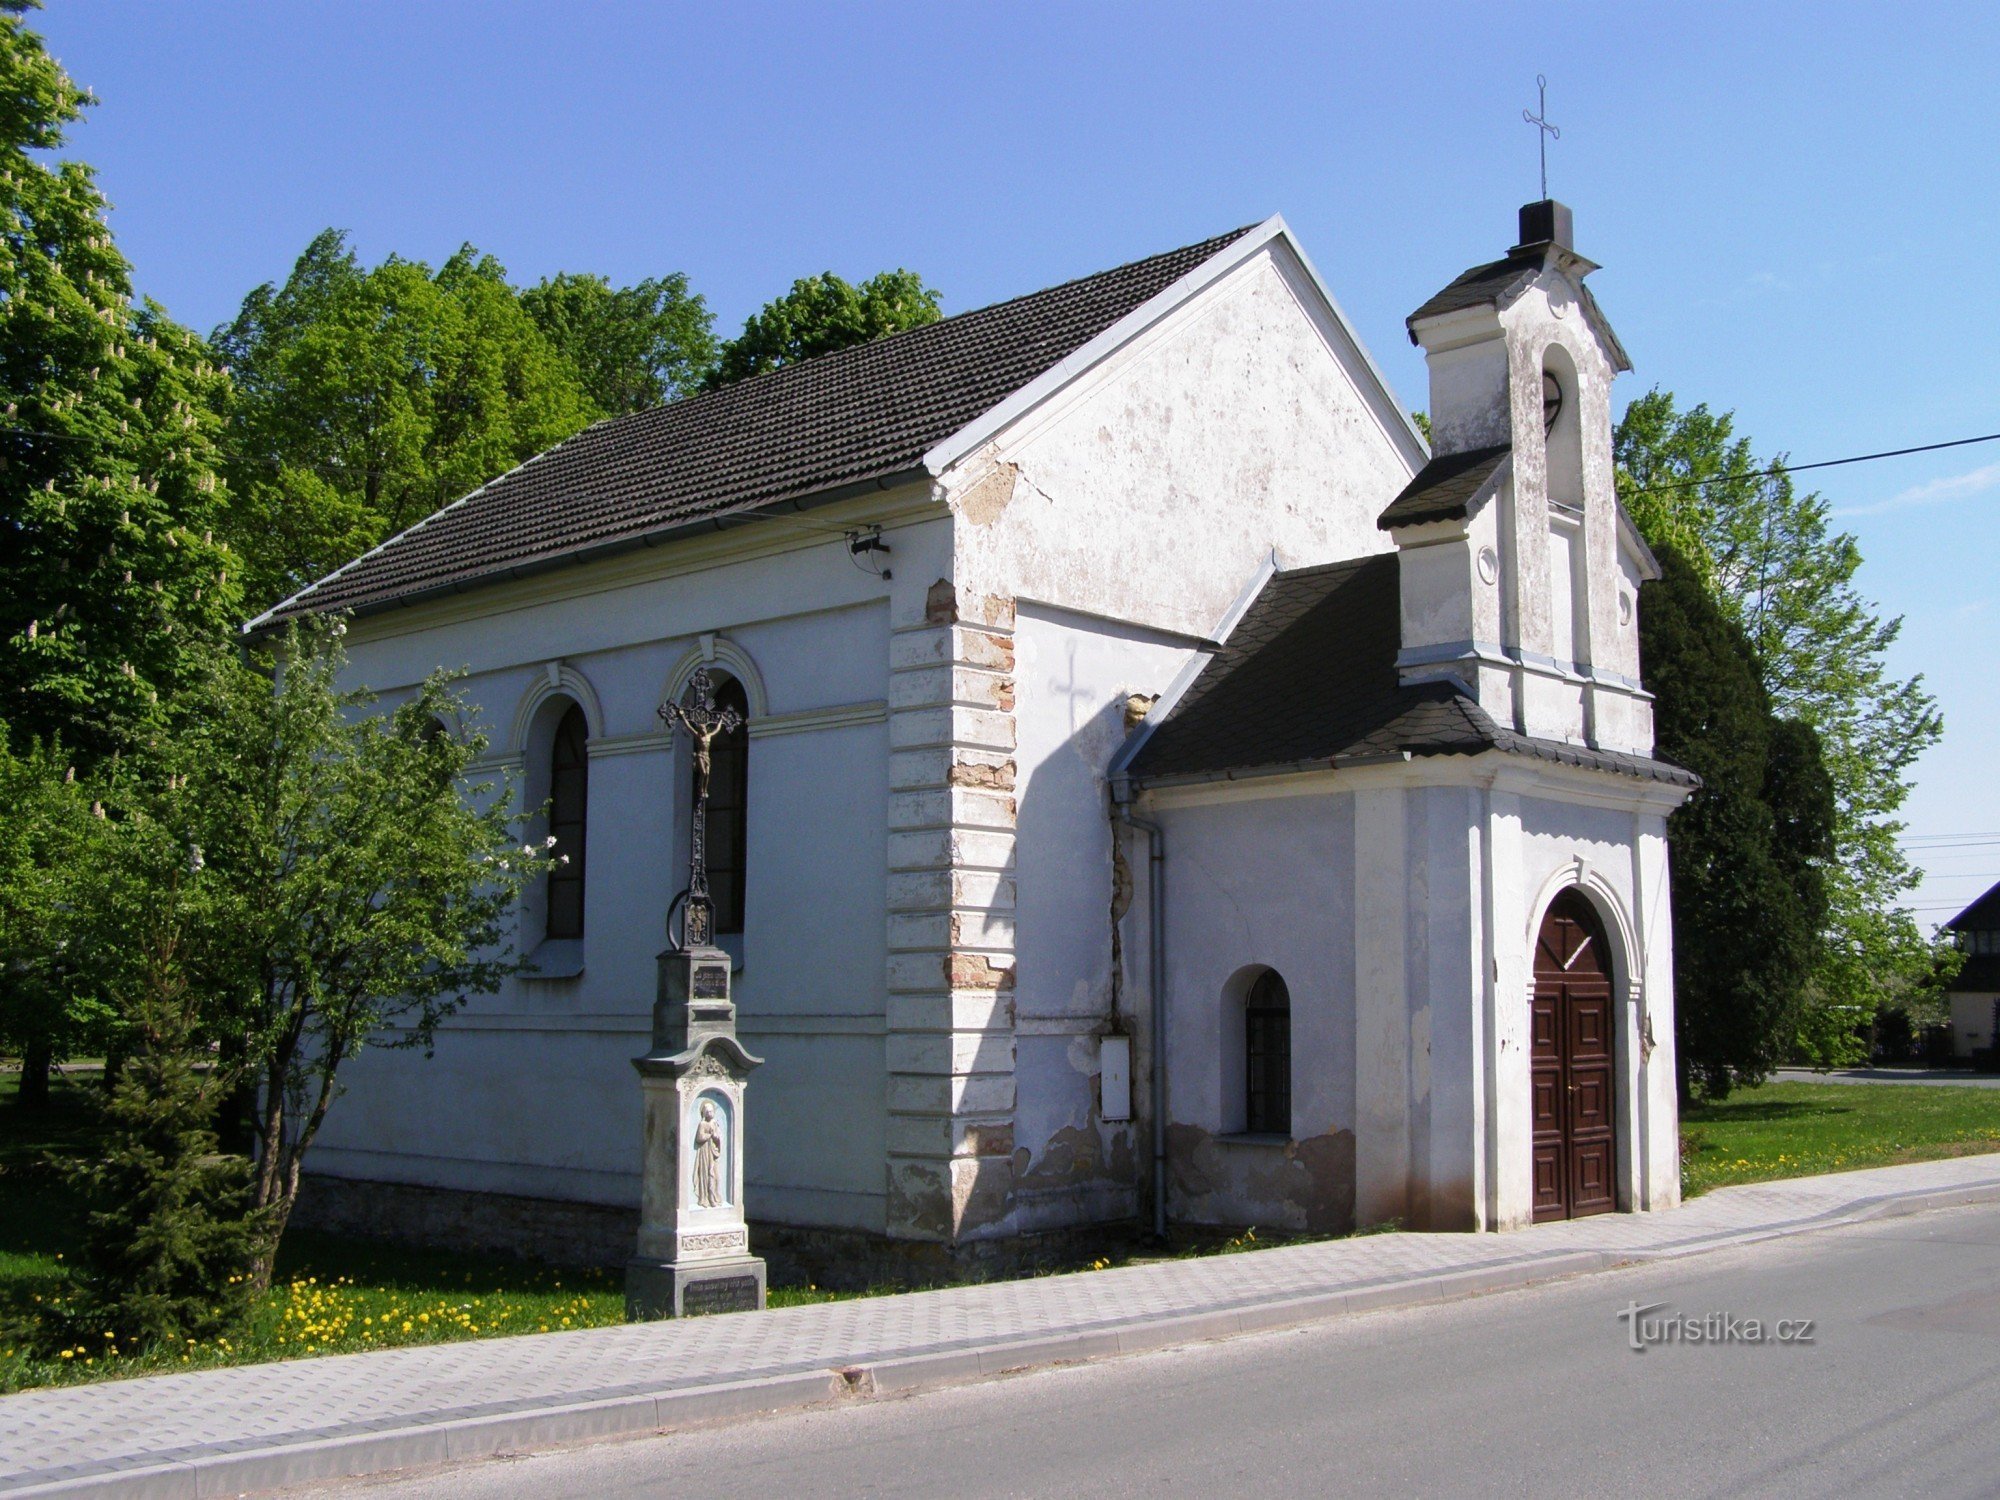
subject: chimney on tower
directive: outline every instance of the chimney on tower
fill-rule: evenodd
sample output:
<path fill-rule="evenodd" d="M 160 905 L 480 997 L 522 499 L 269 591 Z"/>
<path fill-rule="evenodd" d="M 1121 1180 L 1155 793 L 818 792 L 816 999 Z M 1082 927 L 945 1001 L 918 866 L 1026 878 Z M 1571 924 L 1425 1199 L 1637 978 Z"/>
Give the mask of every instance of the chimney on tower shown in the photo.
<path fill-rule="evenodd" d="M 1566 251 L 1574 251 L 1572 210 L 1566 205 L 1551 198 L 1523 205 L 1519 211 L 1519 242 L 1510 253 L 1518 253 L 1551 245 Z"/>

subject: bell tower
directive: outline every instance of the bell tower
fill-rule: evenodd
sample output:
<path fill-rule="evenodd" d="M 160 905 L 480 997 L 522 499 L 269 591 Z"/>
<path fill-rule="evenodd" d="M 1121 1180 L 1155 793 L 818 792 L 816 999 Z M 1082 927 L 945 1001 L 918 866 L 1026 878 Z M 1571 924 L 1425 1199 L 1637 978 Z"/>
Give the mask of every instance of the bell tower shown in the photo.
<path fill-rule="evenodd" d="M 1449 678 L 1464 686 L 1495 721 L 1522 734 L 1611 750 L 1651 753 L 1651 703 L 1639 686 L 1636 591 L 1656 566 L 1615 498 L 1610 385 L 1631 363 L 1584 282 L 1596 265 L 1574 251 L 1571 209 L 1546 198 L 1519 210 L 1519 239 L 1502 258 L 1470 268 L 1408 317 L 1409 336 L 1427 353 L 1433 458 L 1379 518 L 1399 546 L 1403 642 L 1397 665 L 1406 683 Z"/>

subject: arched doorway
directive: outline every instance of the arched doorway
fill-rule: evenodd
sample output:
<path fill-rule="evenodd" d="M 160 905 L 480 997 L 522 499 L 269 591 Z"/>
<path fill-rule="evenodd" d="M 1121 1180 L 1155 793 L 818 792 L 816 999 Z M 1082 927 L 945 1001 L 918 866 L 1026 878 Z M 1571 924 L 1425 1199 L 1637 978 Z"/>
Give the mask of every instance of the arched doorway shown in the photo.
<path fill-rule="evenodd" d="M 1544 919 L 1536 945 L 1531 1030 L 1534 1221 L 1538 1222 L 1613 1211 L 1616 1207 L 1615 1070 L 1611 958 L 1601 922 L 1585 896 L 1574 889 L 1557 896 Z"/>

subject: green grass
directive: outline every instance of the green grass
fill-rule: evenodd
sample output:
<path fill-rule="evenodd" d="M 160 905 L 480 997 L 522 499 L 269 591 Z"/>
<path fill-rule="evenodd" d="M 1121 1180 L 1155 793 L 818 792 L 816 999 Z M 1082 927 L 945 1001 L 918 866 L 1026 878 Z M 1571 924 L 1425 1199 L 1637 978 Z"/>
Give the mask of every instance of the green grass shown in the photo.
<path fill-rule="evenodd" d="M 59 1078 L 49 1112 L 26 1114 L 16 1104 L 17 1075 L 0 1072 L 0 1392 L 119 1376 L 614 1324 L 624 1319 L 622 1283 L 615 1272 L 568 1270 L 512 1258 L 394 1247 L 299 1229 L 286 1233 L 271 1290 L 258 1300 L 248 1324 L 236 1336 L 174 1349 L 131 1352 L 86 1337 L 63 1353 L 36 1352 L 50 1307 L 65 1296 L 83 1225 L 82 1205 L 49 1158 L 85 1155 L 94 1144 L 93 1075 Z M 839 1294 L 812 1287 L 777 1287 L 769 1293 L 773 1307 L 832 1300 Z"/>
<path fill-rule="evenodd" d="M 1737 1091 L 1724 1101 L 1690 1105 L 1682 1115 L 1682 1186 L 1686 1198 L 1721 1186 L 2000 1151 L 2000 1091 L 1978 1087 L 1852 1084 L 1781 1083 Z"/>

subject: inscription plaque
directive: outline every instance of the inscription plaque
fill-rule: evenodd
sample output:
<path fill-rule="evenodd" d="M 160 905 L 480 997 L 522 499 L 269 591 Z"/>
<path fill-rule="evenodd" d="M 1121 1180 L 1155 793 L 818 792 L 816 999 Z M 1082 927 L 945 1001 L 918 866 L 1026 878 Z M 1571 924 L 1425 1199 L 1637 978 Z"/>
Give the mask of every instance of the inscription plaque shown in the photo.
<path fill-rule="evenodd" d="M 685 1287 L 682 1294 L 682 1315 L 688 1316 L 759 1309 L 757 1278 L 753 1276 L 740 1276 L 711 1278 L 692 1282 Z"/>
<path fill-rule="evenodd" d="M 729 996 L 729 970 L 722 965 L 704 964 L 695 966 L 692 978 L 691 998 L 728 1000 Z"/>

